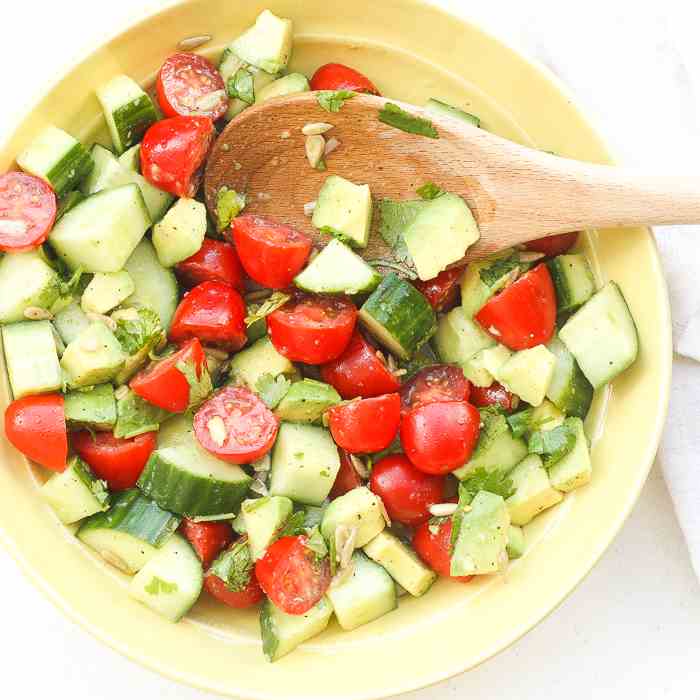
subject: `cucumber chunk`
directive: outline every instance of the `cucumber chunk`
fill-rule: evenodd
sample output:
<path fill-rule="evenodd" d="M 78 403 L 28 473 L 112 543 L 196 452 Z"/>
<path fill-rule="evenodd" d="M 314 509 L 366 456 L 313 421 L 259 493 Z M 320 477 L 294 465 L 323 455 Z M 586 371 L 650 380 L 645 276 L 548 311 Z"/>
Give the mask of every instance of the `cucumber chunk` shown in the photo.
<path fill-rule="evenodd" d="M 18 165 L 26 172 L 45 180 L 54 190 L 57 197 L 61 198 L 83 180 L 90 172 L 94 166 L 92 156 L 80 142 L 68 133 L 54 126 L 47 126 L 17 158 Z"/>
<path fill-rule="evenodd" d="M 29 321 L 2 326 L 2 335 L 6 365 L 11 388 L 15 399 L 30 395 L 53 392 L 59 390 L 63 383 L 53 331 L 49 321 Z"/>
<path fill-rule="evenodd" d="M 202 564 L 190 544 L 180 534 L 174 534 L 158 552 L 133 578 L 130 585 L 130 595 L 143 603 L 160 615 L 175 623 L 187 613 L 198 599 L 203 585 L 203 575 Z"/>
<path fill-rule="evenodd" d="M 593 388 L 591 384 L 586 378 L 575 359 L 561 340 L 555 336 L 547 346 L 556 359 L 553 375 L 546 393 L 547 397 L 562 411 L 568 416 L 576 416 L 583 419 L 588 413 L 593 397 Z"/>
<path fill-rule="evenodd" d="M 576 417 L 567 419 L 574 428 L 576 439 L 576 443 L 571 451 L 549 469 L 549 479 L 553 487 L 559 491 L 568 492 L 587 484 L 590 480 L 592 475 L 592 466 L 587 439 L 584 431 L 582 419 Z"/>
<path fill-rule="evenodd" d="M 506 550 L 509 559 L 512 560 L 522 557 L 525 551 L 526 547 L 525 537 L 522 528 L 516 525 L 510 525 L 508 532 L 508 536 Z"/>
<path fill-rule="evenodd" d="M 91 324 L 75 339 L 66 348 L 61 359 L 61 365 L 67 376 L 68 384 L 73 388 L 85 387 L 110 381 L 117 373 L 124 363 L 127 357 L 115 335 L 100 321 Z"/>
<path fill-rule="evenodd" d="M 265 374 L 269 374 L 274 378 L 281 374 L 290 375 L 295 372 L 293 364 L 276 350 L 266 335 L 249 347 L 235 354 L 231 361 L 230 374 L 231 379 L 245 383 L 251 390 L 256 391 L 258 380 Z"/>
<path fill-rule="evenodd" d="M 139 188 L 132 183 L 100 192 L 85 199 L 63 216 L 53 229 L 49 237 L 49 241 L 61 259 L 73 270 L 82 267 L 85 272 L 119 272 L 152 223 Z"/>
<path fill-rule="evenodd" d="M 283 421 L 302 423 L 312 423 L 321 418 L 322 414 L 330 407 L 340 402 L 341 398 L 337 391 L 328 384 L 307 378 L 298 382 L 294 382 L 287 393 L 275 409 L 275 414 Z"/>
<path fill-rule="evenodd" d="M 278 73 L 287 66 L 292 50 L 292 20 L 281 18 L 266 9 L 257 18 L 254 25 L 248 29 L 229 45 L 229 49 L 242 60 L 260 68 L 269 73 Z"/>
<path fill-rule="evenodd" d="M 321 524 L 321 533 L 329 543 L 335 536 L 335 529 L 340 525 L 358 528 L 355 544 L 357 548 L 365 546 L 386 528 L 386 521 L 383 514 L 383 505 L 380 498 L 366 487 L 358 487 L 331 501 L 325 510 Z"/>
<path fill-rule="evenodd" d="M 0 261 L 0 323 L 6 324 L 25 320 L 24 312 L 31 307 L 49 309 L 58 298 L 60 293 L 60 280 L 58 274 L 46 262 L 40 252 L 35 251 L 20 253 L 6 253 Z"/>
<path fill-rule="evenodd" d="M 154 226 L 152 240 L 160 263 L 165 267 L 172 267 L 179 262 L 188 258 L 201 248 L 207 229 L 207 218 L 205 205 L 193 199 L 181 198 L 167 213 L 163 219 Z"/>
<path fill-rule="evenodd" d="M 69 429 L 76 429 L 89 428 L 97 430 L 109 430 L 115 425 L 117 418 L 117 412 L 113 386 L 109 384 L 101 384 L 87 391 L 76 391 L 68 393 L 65 397 L 64 406 L 65 416 Z"/>
<path fill-rule="evenodd" d="M 282 423 L 272 452 L 270 482 L 270 495 L 285 496 L 300 503 L 318 506 L 322 504 L 330 492 L 340 467 L 340 461 L 337 448 L 329 432 L 325 428 L 297 423 Z"/>
<path fill-rule="evenodd" d="M 244 525 L 248 538 L 248 542 L 252 557 L 254 561 L 262 557 L 268 547 L 274 539 L 277 532 L 284 524 L 292 513 L 293 509 L 293 503 L 289 498 L 282 496 L 270 496 L 262 498 L 248 499 L 242 503 L 241 512 Z"/>
<path fill-rule="evenodd" d="M 446 116 L 460 120 L 476 127 L 480 127 L 481 123 L 479 118 L 472 114 L 434 98 L 430 98 L 426 104 L 426 110 L 440 116 Z"/>
<path fill-rule="evenodd" d="M 469 263 L 460 281 L 462 309 L 466 317 L 470 319 L 485 305 L 488 300 L 504 287 L 514 270 L 519 268 L 518 256 L 510 249 L 484 259 Z"/>
<path fill-rule="evenodd" d="M 595 285 L 592 273 L 586 257 L 580 254 L 559 255 L 547 263 L 555 289 L 557 300 L 557 309 L 559 313 L 571 312 L 583 305 L 595 292 Z"/>
<path fill-rule="evenodd" d="M 342 241 L 353 246 L 363 248 L 367 246 L 371 226 L 373 206 L 369 185 L 357 185 L 337 175 L 327 177 L 319 193 L 312 219 L 313 226 L 323 232 L 336 236 Z"/>
<path fill-rule="evenodd" d="M 257 92 L 255 100 L 256 104 L 261 103 L 274 98 L 309 91 L 310 87 L 308 80 L 305 76 L 299 73 L 291 73 L 268 83 Z"/>
<path fill-rule="evenodd" d="M 62 523 L 67 524 L 74 523 L 94 514 L 105 511 L 109 509 L 109 496 L 106 483 L 96 478 L 87 464 L 77 457 L 73 457 L 65 471 L 53 475 L 40 489 L 42 495 L 54 511 Z"/>
<path fill-rule="evenodd" d="M 610 381 L 634 363 L 638 354 L 638 336 L 635 324 L 624 297 L 616 283 L 609 282 L 587 301 L 564 325 L 560 331 L 559 336 L 578 363 L 583 373 L 594 388 L 597 389 Z"/>
<path fill-rule="evenodd" d="M 335 238 L 320 253 L 294 280 L 294 284 L 301 289 L 314 293 L 337 293 L 353 295 L 363 293 L 370 293 L 378 286 L 382 278 L 379 273 L 346 245 Z"/>
<path fill-rule="evenodd" d="M 510 391 L 533 406 L 538 406 L 544 399 L 554 373 L 556 358 L 543 344 L 514 353 L 507 362 L 502 365 L 497 374 L 496 379 Z"/>
<path fill-rule="evenodd" d="M 77 302 L 73 301 L 63 309 L 56 313 L 53 323 L 63 342 L 67 345 L 77 338 L 92 323 L 88 318 Z"/>
<path fill-rule="evenodd" d="M 278 660 L 295 649 L 304 642 L 316 636 L 325 630 L 333 613 L 333 609 L 327 598 L 323 597 L 313 608 L 302 615 L 290 615 L 277 608 L 267 599 L 260 610 L 260 628 L 264 654 L 271 663 Z"/>
<path fill-rule="evenodd" d="M 361 552 L 356 551 L 351 559 L 352 574 L 341 583 L 331 586 L 327 594 L 340 625 L 344 630 L 349 631 L 374 620 L 397 608 L 396 588 L 393 580 L 384 568 L 372 561 Z"/>
<path fill-rule="evenodd" d="M 129 170 L 138 173 L 140 172 L 140 144 L 136 144 L 127 150 L 121 155 L 119 156 L 118 160 L 120 164 Z"/>
<path fill-rule="evenodd" d="M 440 318 L 434 340 L 434 345 L 442 362 L 458 364 L 465 370 L 465 374 L 475 372 L 475 366 L 469 364 L 478 353 L 489 348 L 498 346 L 496 341 L 483 331 L 481 327 L 465 315 L 461 308 L 456 308 Z M 488 385 L 485 378 L 479 385 Z"/>
<path fill-rule="evenodd" d="M 112 273 L 96 273 L 85 289 L 81 298 L 81 308 L 86 313 L 90 312 L 100 314 L 105 314 L 119 305 L 134 292 L 135 286 L 128 272 L 121 271 Z"/>
<path fill-rule="evenodd" d="M 552 487 L 547 472 L 543 467 L 541 458 L 537 455 L 531 454 L 522 461 L 509 475 L 515 489 L 515 493 L 507 499 L 506 503 L 512 524 L 522 526 L 528 524 L 536 515 L 560 502 L 563 497 L 561 493 Z"/>

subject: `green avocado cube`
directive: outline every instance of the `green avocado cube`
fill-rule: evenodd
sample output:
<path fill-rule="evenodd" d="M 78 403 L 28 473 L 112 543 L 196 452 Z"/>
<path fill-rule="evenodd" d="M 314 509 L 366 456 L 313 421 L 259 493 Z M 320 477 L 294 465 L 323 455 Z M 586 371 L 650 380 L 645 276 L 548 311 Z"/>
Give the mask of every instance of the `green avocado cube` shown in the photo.
<path fill-rule="evenodd" d="M 341 401 L 341 397 L 335 389 L 328 384 L 307 378 L 292 384 L 289 390 L 275 410 L 276 415 L 283 421 L 303 423 L 312 423 L 320 418 L 327 409 Z"/>
<path fill-rule="evenodd" d="M 561 493 L 552 487 L 549 477 L 543 466 L 541 458 L 537 455 L 531 454 L 522 461 L 509 475 L 515 489 L 515 493 L 507 499 L 506 503 L 512 524 L 522 526 L 530 522 L 536 515 L 560 502 L 563 497 Z"/>
<path fill-rule="evenodd" d="M 61 366 L 68 376 L 69 387 L 76 388 L 98 384 L 110 381 L 123 365 L 127 357 L 119 342 L 111 331 L 102 322 L 95 322 L 88 327 L 74 340 L 68 344 L 61 359 Z"/>

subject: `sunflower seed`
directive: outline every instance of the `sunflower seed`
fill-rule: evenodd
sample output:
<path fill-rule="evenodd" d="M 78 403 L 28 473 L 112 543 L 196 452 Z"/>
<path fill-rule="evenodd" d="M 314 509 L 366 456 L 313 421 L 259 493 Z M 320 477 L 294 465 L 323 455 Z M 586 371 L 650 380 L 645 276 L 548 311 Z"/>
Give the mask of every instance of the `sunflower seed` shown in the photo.
<path fill-rule="evenodd" d="M 240 162 L 236 161 L 234 161 L 233 166 L 234 164 L 234 169 L 237 171 L 241 170 L 243 166 L 242 165 Z"/>
<path fill-rule="evenodd" d="M 305 151 L 307 159 L 312 168 L 316 168 L 319 166 L 323 158 L 324 150 L 326 143 L 324 137 L 320 135 L 307 136 L 305 143 Z"/>
<path fill-rule="evenodd" d="M 317 203 L 316 201 L 305 203 L 303 208 L 305 216 L 309 217 L 313 214 L 316 207 Z"/>
<path fill-rule="evenodd" d="M 336 550 L 339 566 L 342 569 L 347 568 L 350 564 L 355 547 L 358 531 L 358 527 L 349 527 L 343 525 L 336 528 L 335 536 L 336 542 Z"/>
<path fill-rule="evenodd" d="M 451 516 L 457 509 L 457 504 L 453 503 L 438 503 L 430 506 L 429 509 L 430 514 L 436 517 L 444 517 Z"/>
<path fill-rule="evenodd" d="M 126 384 L 114 391 L 114 396 L 117 401 L 121 400 L 127 396 L 129 392 L 129 388 Z"/>
<path fill-rule="evenodd" d="M 261 192 L 256 194 L 258 195 L 257 196 L 258 200 L 265 201 L 272 199 L 272 197 L 269 193 Z"/>
<path fill-rule="evenodd" d="M 501 335 L 500 331 L 494 326 L 492 325 L 488 328 L 488 332 L 492 335 L 496 336 L 500 336 Z"/>
<path fill-rule="evenodd" d="M 383 351 L 377 350 L 376 349 L 375 354 L 384 365 L 388 364 L 386 358 L 382 352 Z"/>
<path fill-rule="evenodd" d="M 392 372 L 395 377 L 400 377 L 406 375 L 408 372 L 408 370 L 404 368 L 400 368 L 398 369 L 397 369 Z"/>
<path fill-rule="evenodd" d="M 512 409 L 514 410 L 518 408 L 520 401 L 520 399 L 517 395 L 513 395 L 511 402 Z"/>
<path fill-rule="evenodd" d="M 112 313 L 111 318 L 115 321 L 123 320 L 126 321 L 135 321 L 139 320 L 138 311 L 134 308 L 127 308 L 125 309 L 120 309 Z"/>
<path fill-rule="evenodd" d="M 82 340 L 81 345 L 82 348 L 85 352 L 92 353 L 96 352 L 101 348 L 97 340 L 91 337 Z"/>
<path fill-rule="evenodd" d="M 387 359 L 386 363 L 388 368 L 391 372 L 395 372 L 398 368 L 398 365 L 394 356 L 389 353 L 387 355 Z"/>
<path fill-rule="evenodd" d="M 503 289 L 509 286 L 517 280 L 520 274 L 520 267 L 515 267 L 507 276 L 503 284 Z"/>
<path fill-rule="evenodd" d="M 369 478 L 369 472 L 365 463 L 362 459 L 355 455 L 351 454 L 349 457 L 351 463 L 354 469 L 358 475 L 361 479 L 366 480 Z"/>
<path fill-rule="evenodd" d="M 307 136 L 316 135 L 321 135 L 334 128 L 332 124 L 321 122 L 315 123 L 309 123 L 305 124 L 302 128 L 302 133 Z"/>
<path fill-rule="evenodd" d="M 212 35 L 198 35 L 185 38 L 178 42 L 177 48 L 184 51 L 191 51 L 200 47 L 206 44 L 212 40 Z"/>
<path fill-rule="evenodd" d="M 324 149 L 324 157 L 329 155 L 340 147 L 341 143 L 337 138 L 331 136 L 326 143 Z"/>
<path fill-rule="evenodd" d="M 208 421 L 207 426 L 211 439 L 220 447 L 223 446 L 226 441 L 227 433 L 225 424 L 222 417 L 218 416 L 215 416 Z"/>
<path fill-rule="evenodd" d="M 24 311 L 24 317 L 30 320 L 53 320 L 53 315 L 47 310 L 39 307 L 35 307 L 27 307 Z"/>

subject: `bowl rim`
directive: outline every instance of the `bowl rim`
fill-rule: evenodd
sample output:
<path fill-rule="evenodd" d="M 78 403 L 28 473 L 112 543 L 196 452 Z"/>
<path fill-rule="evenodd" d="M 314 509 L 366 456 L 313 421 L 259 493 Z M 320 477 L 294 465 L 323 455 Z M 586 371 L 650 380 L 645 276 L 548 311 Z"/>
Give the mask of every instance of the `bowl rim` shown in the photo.
<path fill-rule="evenodd" d="M 509 648 L 558 609 L 587 577 L 617 536 L 638 500 L 655 460 L 665 424 L 669 406 L 673 357 L 671 312 L 668 288 L 656 240 L 650 227 L 637 227 L 644 229 L 652 244 L 653 260 L 659 271 L 663 327 L 658 331 L 663 336 L 657 399 L 661 404 L 644 459 L 646 466 L 638 471 L 636 483 L 629 489 L 627 501 L 620 505 L 617 520 L 608 527 L 608 535 L 589 559 L 589 566 L 571 586 L 563 591 L 541 614 L 534 615 L 515 632 L 508 643 L 487 649 L 472 663 L 467 666 L 437 669 L 417 685 L 409 683 L 378 694 L 356 694 L 357 700 L 374 700 L 428 688 L 475 668 Z M 82 615 L 36 571 L 0 523 L 0 543 L 13 558 L 29 581 L 39 590 L 68 618 L 101 642 L 130 660 L 169 679 L 221 697 L 231 697 L 226 691 L 203 684 L 199 678 L 189 676 L 151 658 L 145 658 L 126 644 L 115 638 L 105 629 Z M 43 95 L 52 90 L 70 73 L 104 45 L 127 32 L 138 31 L 147 23 L 179 6 L 188 4 L 188 0 L 163 0 L 163 2 L 135 9 L 107 30 L 96 30 L 93 38 L 60 65 L 52 78 L 36 88 L 21 103 L 14 103 L 8 118 L 9 128 L 0 138 L 0 151 L 7 149 L 17 124 L 36 109 Z M 575 113 L 589 126 L 604 153 L 606 164 L 615 164 L 614 149 L 598 122 L 585 113 L 574 90 L 543 62 L 516 47 L 505 37 L 461 13 L 447 8 L 437 0 L 401 0 L 407 5 L 430 10 L 487 38 L 531 67 L 566 97 Z M 263 699 L 270 697 L 265 692 L 247 696 Z"/>

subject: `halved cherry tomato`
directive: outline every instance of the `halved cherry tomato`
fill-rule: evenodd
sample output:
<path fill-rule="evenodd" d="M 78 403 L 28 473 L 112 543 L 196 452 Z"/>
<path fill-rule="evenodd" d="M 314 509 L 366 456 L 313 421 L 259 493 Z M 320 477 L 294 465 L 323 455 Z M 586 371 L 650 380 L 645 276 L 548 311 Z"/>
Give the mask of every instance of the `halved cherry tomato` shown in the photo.
<path fill-rule="evenodd" d="M 11 402 L 5 411 L 5 433 L 9 441 L 28 458 L 49 469 L 59 472 L 65 471 L 68 449 L 67 430 L 64 411 L 64 398 L 59 393 L 24 397 Z"/>
<path fill-rule="evenodd" d="M 178 351 L 158 362 L 153 367 L 147 368 L 138 373 L 131 381 L 129 387 L 140 397 L 153 404 L 173 413 L 182 413 L 189 407 L 190 399 L 190 386 L 186 377 L 176 365 L 183 363 L 189 364 L 194 368 L 197 378 L 201 377 L 202 370 L 206 365 L 206 357 L 199 340 L 195 338 L 188 342 Z"/>
<path fill-rule="evenodd" d="M 204 164 L 215 134 L 213 122 L 207 117 L 180 117 L 169 118 L 156 122 L 146 131 L 141 144 L 140 154 L 142 174 L 153 186 L 179 197 L 193 197 L 197 191 L 202 178 Z"/>
<path fill-rule="evenodd" d="M 547 257 L 552 257 L 566 253 L 576 243 L 578 236 L 578 232 L 572 232 L 545 237 L 527 242 L 524 247 L 530 251 L 544 253 Z"/>
<path fill-rule="evenodd" d="M 55 221 L 57 210 L 56 196 L 50 186 L 38 177 L 19 172 L 9 172 L 0 176 L 0 252 L 22 252 L 36 248 L 45 241 Z"/>
<path fill-rule="evenodd" d="M 415 532 L 413 538 L 413 546 L 416 552 L 425 563 L 439 575 L 452 578 L 453 580 L 466 583 L 471 580 L 474 576 L 451 577 L 450 572 L 451 546 L 452 520 L 448 519 L 441 524 L 435 535 L 431 530 L 428 522 L 421 524 Z"/>
<path fill-rule="evenodd" d="M 226 283 L 241 293 L 244 291 L 244 273 L 235 249 L 230 243 L 205 238 L 199 251 L 176 265 L 175 271 L 180 282 L 187 287 L 193 287 L 204 282 L 213 281 Z"/>
<path fill-rule="evenodd" d="M 445 270 L 436 277 L 426 281 L 417 280 L 413 283 L 426 298 L 435 311 L 445 311 L 457 302 L 459 293 L 459 288 L 457 283 L 464 271 L 464 267 L 459 267 Z"/>
<path fill-rule="evenodd" d="M 412 526 L 420 524 L 430 518 L 429 507 L 434 504 L 444 502 L 445 476 L 427 474 L 417 469 L 404 454 L 386 456 L 373 466 L 369 485 L 371 490 L 381 498 L 391 519 Z"/>
<path fill-rule="evenodd" d="M 403 417 L 401 425 L 401 442 L 407 456 L 417 468 L 429 474 L 446 474 L 463 465 L 469 458 L 478 439 L 480 420 L 479 412 L 470 403 L 453 401 L 426 404 L 413 409 Z"/>
<path fill-rule="evenodd" d="M 311 90 L 315 91 L 320 90 L 346 90 L 377 95 L 381 95 L 371 81 L 361 73 L 354 69 L 339 63 L 329 63 L 318 68 L 312 77 L 310 83 Z"/>
<path fill-rule="evenodd" d="M 313 365 L 326 363 L 339 357 L 345 350 L 350 342 L 357 318 L 357 309 L 349 299 L 319 295 L 297 294 L 285 305 L 267 316 L 267 325 L 271 341 L 277 350 L 288 359 Z"/>
<path fill-rule="evenodd" d="M 329 495 L 330 499 L 334 499 L 362 485 L 362 480 L 350 461 L 349 455 L 346 450 L 340 449 L 340 467 L 335 481 Z"/>
<path fill-rule="evenodd" d="M 278 419 L 255 393 L 244 387 L 229 386 L 224 388 L 203 404 L 194 416 L 194 426 L 196 438 L 204 448 L 222 460 L 235 464 L 247 464 L 263 457 L 272 447 L 277 435 L 279 423 Z"/>
<path fill-rule="evenodd" d="M 134 488 L 148 460 L 156 445 L 156 432 L 145 433 L 129 439 L 116 438 L 111 432 L 92 433 L 88 431 L 80 431 L 71 434 L 71 443 L 74 450 L 92 469 L 97 476 L 107 482 L 111 490 L 118 491 Z"/>
<path fill-rule="evenodd" d="M 383 450 L 391 444 L 399 429 L 401 404 L 398 392 L 377 397 L 356 400 L 330 408 L 328 412 L 329 427 L 334 440 L 338 445 L 352 453 L 369 453 Z"/>
<path fill-rule="evenodd" d="M 194 549 L 202 562 L 204 570 L 208 569 L 220 552 L 233 541 L 233 531 L 231 525 L 226 521 L 197 522 L 184 518 L 180 527 L 182 532 Z"/>
<path fill-rule="evenodd" d="M 434 365 L 422 369 L 401 387 L 402 415 L 416 407 L 432 403 L 451 401 L 468 401 L 472 389 L 461 368 L 449 365 Z"/>
<path fill-rule="evenodd" d="M 167 117 L 184 116 L 194 116 L 207 117 L 215 121 L 224 116 L 228 108 L 229 100 L 222 76 L 210 61 L 199 55 L 192 53 L 176 53 L 167 58 L 163 64 L 158 75 L 156 88 L 158 101 L 162 111 Z"/>
<path fill-rule="evenodd" d="M 316 554 L 306 546 L 308 538 L 304 535 L 283 537 L 269 546 L 265 555 L 255 563 L 255 573 L 262 588 L 274 605 L 288 614 L 301 615 L 308 611 L 322 598 L 329 586 L 331 578 L 329 562 L 327 558 L 319 560 Z"/>
<path fill-rule="evenodd" d="M 498 382 L 494 381 L 489 387 L 472 387 L 471 398 L 471 402 L 478 407 L 499 406 L 507 411 L 513 411 L 517 406 L 517 398 Z"/>
<path fill-rule="evenodd" d="M 231 224 L 231 235 L 242 265 L 248 275 L 257 283 L 270 289 L 281 289 L 290 286 L 293 279 L 303 268 L 313 247 L 311 238 L 291 227 L 276 222 L 270 219 L 250 214 L 235 217 Z"/>
<path fill-rule="evenodd" d="M 400 381 L 388 368 L 375 349 L 358 330 L 355 330 L 350 342 L 340 357 L 320 367 L 322 380 L 334 386 L 344 400 L 359 397 L 367 398 L 395 392 L 400 388 Z"/>
<path fill-rule="evenodd" d="M 556 317 L 556 297 L 550 274 L 545 264 L 540 264 L 488 301 L 476 314 L 475 319 L 487 333 L 512 350 L 524 350 L 549 341 L 554 333 Z"/>
<path fill-rule="evenodd" d="M 254 570 L 251 570 L 249 581 L 246 587 L 239 591 L 231 591 L 219 577 L 213 574 L 206 575 L 204 581 L 204 586 L 207 591 L 221 602 L 230 607 L 237 609 L 249 608 L 263 600 L 265 595 L 256 578 Z"/>
<path fill-rule="evenodd" d="M 186 294 L 178 306 L 173 317 L 168 338 L 177 345 L 196 336 L 203 344 L 217 347 L 227 351 L 238 351 L 247 341 L 246 328 L 244 320 L 246 316 L 246 307 L 240 293 L 224 282 L 211 281 L 201 283 Z"/>

